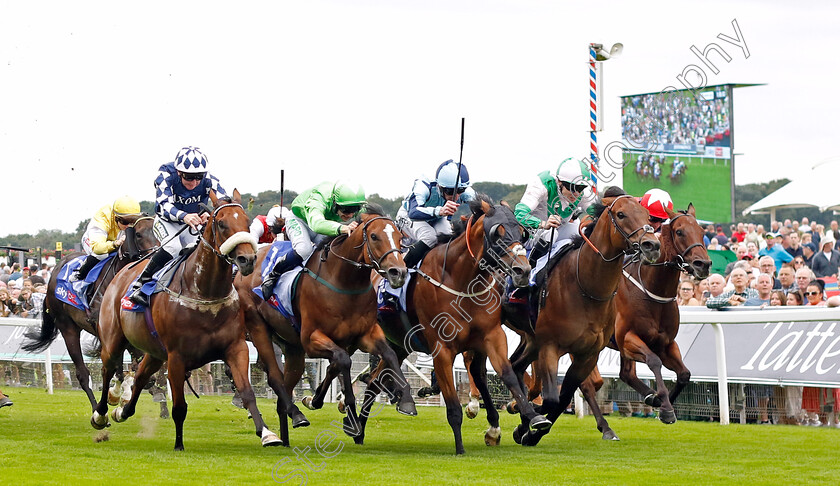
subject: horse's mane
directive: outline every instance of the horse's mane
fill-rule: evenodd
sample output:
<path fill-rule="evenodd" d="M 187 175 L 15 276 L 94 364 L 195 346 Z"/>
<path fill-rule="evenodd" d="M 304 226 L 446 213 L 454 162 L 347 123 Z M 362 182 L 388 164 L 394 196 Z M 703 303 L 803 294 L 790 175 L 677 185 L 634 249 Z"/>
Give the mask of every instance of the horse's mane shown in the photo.
<path fill-rule="evenodd" d="M 380 204 L 368 202 L 362 210 L 362 213 L 366 214 L 370 214 L 375 216 L 388 217 L 384 209 Z"/>
<path fill-rule="evenodd" d="M 600 217 L 608 206 L 603 203 L 601 197 L 591 206 L 592 210 L 592 221 L 582 228 L 582 232 L 586 237 L 590 237 Z M 602 198 L 611 198 L 621 196 L 626 194 L 619 186 L 610 186 L 605 189 Z M 584 242 L 583 238 L 580 236 L 575 236 L 572 240 L 572 248 L 579 248 Z"/>
<path fill-rule="evenodd" d="M 119 217 L 123 220 L 128 223 L 129 226 L 135 224 L 140 218 L 149 217 L 149 214 L 145 213 L 127 215 Z"/>
<path fill-rule="evenodd" d="M 438 243 L 446 243 L 456 238 L 465 232 L 468 219 L 472 219 L 473 224 L 479 217 L 485 214 L 482 206 L 482 202 L 487 202 L 491 208 L 487 215 L 492 216 L 495 212 L 494 202 L 491 197 L 482 193 L 477 193 L 475 199 L 469 202 L 469 207 L 472 215 L 468 217 L 455 218 L 452 223 L 453 230 L 451 235 L 444 235 L 442 234 L 438 236 Z"/>

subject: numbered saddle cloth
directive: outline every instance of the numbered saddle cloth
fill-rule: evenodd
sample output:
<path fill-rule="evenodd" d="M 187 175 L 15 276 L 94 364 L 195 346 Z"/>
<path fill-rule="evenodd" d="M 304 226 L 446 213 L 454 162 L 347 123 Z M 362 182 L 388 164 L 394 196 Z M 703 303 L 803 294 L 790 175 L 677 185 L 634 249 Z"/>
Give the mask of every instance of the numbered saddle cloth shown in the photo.
<path fill-rule="evenodd" d="M 293 308 L 293 301 L 297 286 L 303 267 L 299 266 L 284 273 L 280 277 L 272 295 L 267 300 L 259 287 L 254 288 L 253 292 L 282 314 L 287 319 L 291 322 L 295 329 L 300 333 L 300 325 Z M 263 261 L 261 268 L 261 275 L 263 280 L 272 270 L 277 262 L 294 250 L 290 241 L 275 241 L 272 245 L 267 256 Z"/>
<path fill-rule="evenodd" d="M 89 310 L 89 305 L 87 293 L 91 284 L 95 283 L 104 267 L 114 257 L 113 254 L 98 262 L 96 265 L 88 274 L 85 279 L 75 282 L 71 282 L 68 280 L 74 271 L 80 268 L 88 256 L 84 255 L 75 258 L 63 266 L 57 277 L 55 292 L 56 297 L 63 302 L 81 310 Z"/>
<path fill-rule="evenodd" d="M 155 293 L 163 291 L 171 282 L 177 269 L 187 258 L 191 253 L 191 251 L 185 251 L 178 257 L 173 259 L 165 265 L 152 276 L 152 279 L 141 287 L 141 292 L 150 297 Z M 128 297 L 133 288 L 133 283 L 121 300 L 121 309 L 130 312 L 143 312 L 145 307 L 134 303 Z M 133 282 L 140 278 L 138 276 Z"/>

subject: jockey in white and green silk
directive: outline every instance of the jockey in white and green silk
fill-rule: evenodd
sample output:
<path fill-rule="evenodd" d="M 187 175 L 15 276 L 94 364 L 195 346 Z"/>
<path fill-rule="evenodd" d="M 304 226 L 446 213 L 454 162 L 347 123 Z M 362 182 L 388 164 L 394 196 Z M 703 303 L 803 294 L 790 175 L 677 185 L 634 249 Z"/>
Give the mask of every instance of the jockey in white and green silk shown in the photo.
<path fill-rule="evenodd" d="M 434 179 L 424 177 L 416 180 L 410 194 L 405 198 L 397 215 L 397 226 L 403 234 L 414 241 L 404 259 L 409 268 L 414 267 L 437 242 L 439 235 L 452 235 L 451 216 L 456 212 L 460 203 L 468 202 L 475 199 L 475 191 L 470 186 L 469 174 L 465 165 L 460 165 L 452 160 L 447 160 L 438 167 Z"/>
<path fill-rule="evenodd" d="M 313 252 L 316 245 L 321 239 L 342 234 L 349 235 L 359 224 L 355 221 L 350 222 L 366 203 L 365 191 L 361 186 L 342 181 L 336 182 L 324 182 L 302 193 L 295 198 L 291 206 L 291 215 L 286 213 L 286 234 L 294 250 L 278 261 L 272 271 L 267 274 L 261 286 L 262 292 L 266 299 L 270 296 L 281 275 L 287 271 L 303 263 Z"/>
<path fill-rule="evenodd" d="M 593 190 L 591 173 L 585 162 L 572 158 L 568 158 L 562 161 L 553 176 L 549 170 L 538 174 L 537 178 L 528 185 L 521 200 L 514 209 L 515 218 L 526 228 L 531 237 L 525 246 L 531 250 L 530 260 L 534 262 L 548 251 L 552 236 L 554 242 L 571 238 L 579 234 L 579 218 L 588 211 L 597 198 Z"/>

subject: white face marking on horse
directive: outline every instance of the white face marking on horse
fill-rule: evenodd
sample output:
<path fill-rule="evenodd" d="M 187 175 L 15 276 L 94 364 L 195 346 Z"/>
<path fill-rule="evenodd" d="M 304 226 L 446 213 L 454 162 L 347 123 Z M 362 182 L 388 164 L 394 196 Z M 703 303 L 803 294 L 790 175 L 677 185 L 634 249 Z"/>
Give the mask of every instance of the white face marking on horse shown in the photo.
<path fill-rule="evenodd" d="M 238 213 L 234 213 L 233 215 L 234 219 L 238 219 Z"/>
<path fill-rule="evenodd" d="M 391 224 L 389 224 L 391 223 L 387 224 L 384 230 L 383 230 L 386 234 L 391 245 L 392 249 L 396 250 L 397 248 L 395 244 L 395 242 L 393 238 L 393 234 L 395 230 Z"/>

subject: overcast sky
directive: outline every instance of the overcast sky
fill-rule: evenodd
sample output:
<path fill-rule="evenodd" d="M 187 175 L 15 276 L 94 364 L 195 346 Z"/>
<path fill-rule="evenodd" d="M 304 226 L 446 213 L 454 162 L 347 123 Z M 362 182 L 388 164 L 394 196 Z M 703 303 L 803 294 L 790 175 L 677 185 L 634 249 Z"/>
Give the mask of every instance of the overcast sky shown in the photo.
<path fill-rule="evenodd" d="M 225 187 L 251 193 L 280 188 L 280 169 L 285 169 L 287 188 L 299 191 L 322 180 L 342 178 L 361 181 L 368 192 L 390 197 L 405 195 L 416 177 L 433 171 L 444 159 L 458 159 L 461 116 L 466 118 L 464 156 L 473 180 L 524 183 L 568 156 L 588 156 L 588 42 L 624 43 L 624 56 L 604 63 L 605 131 L 598 135 L 602 146 L 620 137 L 619 96 L 681 86 L 675 78 L 691 63 L 703 67 L 709 83 L 768 83 L 735 91 L 736 182 L 742 184 L 789 176 L 834 154 L 840 104 L 832 89 L 838 78 L 838 6 L 833 2 L 580 2 L 509 0 L 339 1 L 311 0 L 294 2 L 0 2 L 0 160 L 3 170 L 1 235 L 57 228 L 68 232 L 112 199 L 125 193 L 143 201 L 154 199 L 153 180 L 160 164 L 171 161 L 182 145 L 200 146 Z M 692 44 L 701 50 L 715 41 L 732 57 L 730 63 L 710 55 L 720 72 L 716 76 L 690 52 Z M 716 37 L 720 34 L 735 38 L 732 20 L 736 19 L 750 54 Z"/>

